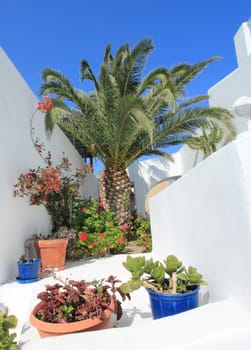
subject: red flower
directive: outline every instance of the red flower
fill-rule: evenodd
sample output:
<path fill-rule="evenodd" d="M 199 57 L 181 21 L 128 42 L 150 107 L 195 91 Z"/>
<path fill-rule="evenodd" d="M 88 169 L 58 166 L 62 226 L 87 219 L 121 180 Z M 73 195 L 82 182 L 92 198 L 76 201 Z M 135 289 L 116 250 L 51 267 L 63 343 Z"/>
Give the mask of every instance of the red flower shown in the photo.
<path fill-rule="evenodd" d="M 125 224 L 121 225 L 120 224 L 120 229 L 124 231 L 126 231 L 128 228 L 129 227 Z"/>
<path fill-rule="evenodd" d="M 104 205 L 104 202 L 100 201 L 99 203 L 99 207 L 102 207 L 103 209 Z"/>
<path fill-rule="evenodd" d="M 88 237 L 88 235 L 84 232 L 80 232 L 79 231 L 78 236 L 81 241 L 87 241 Z"/>
<path fill-rule="evenodd" d="M 49 110 L 53 109 L 54 106 L 53 105 L 51 98 L 50 98 L 47 96 L 43 96 L 43 99 L 44 101 L 38 103 L 38 105 L 37 109 L 42 111 L 43 112 L 49 111 Z"/>
<path fill-rule="evenodd" d="M 101 238 L 105 238 L 105 233 L 99 233 L 99 237 Z"/>
<path fill-rule="evenodd" d="M 120 244 L 124 244 L 125 242 L 125 238 L 123 237 L 119 237 L 118 241 Z"/>
<path fill-rule="evenodd" d="M 92 243 L 92 247 L 98 246 L 98 242 L 96 241 L 95 241 Z"/>
<path fill-rule="evenodd" d="M 92 172 L 93 172 L 93 166 L 91 165 L 89 165 L 89 171 Z"/>
<path fill-rule="evenodd" d="M 87 209 L 85 206 L 82 210 L 85 214 L 87 210 Z"/>
<path fill-rule="evenodd" d="M 143 245 L 144 246 L 146 247 L 149 246 L 150 243 L 148 242 L 144 242 Z"/>

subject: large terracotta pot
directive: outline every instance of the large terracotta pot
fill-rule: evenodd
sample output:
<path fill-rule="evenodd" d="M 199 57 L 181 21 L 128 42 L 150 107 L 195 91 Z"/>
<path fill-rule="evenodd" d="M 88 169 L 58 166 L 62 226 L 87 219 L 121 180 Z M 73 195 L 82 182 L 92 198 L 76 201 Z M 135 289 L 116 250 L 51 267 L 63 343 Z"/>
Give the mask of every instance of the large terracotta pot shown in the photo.
<path fill-rule="evenodd" d="M 35 307 L 30 315 L 30 321 L 31 325 L 35 327 L 38 331 L 41 338 L 60 335 L 77 332 L 90 331 L 99 330 L 109 328 L 110 324 L 110 320 L 111 316 L 115 309 L 115 305 L 113 299 L 110 306 L 112 310 L 106 309 L 103 314 L 103 318 L 102 320 L 96 317 L 89 319 L 75 322 L 67 323 L 50 323 L 42 321 L 35 317 L 37 311 L 38 305 Z"/>
<path fill-rule="evenodd" d="M 46 269 L 50 270 L 52 269 L 57 271 L 59 270 L 63 270 L 65 266 L 66 248 L 67 248 L 68 240 L 67 238 L 63 238 L 61 239 L 38 240 L 35 240 L 34 244 L 36 249 L 37 255 L 41 260 L 41 264 L 42 270 L 46 270 Z"/>

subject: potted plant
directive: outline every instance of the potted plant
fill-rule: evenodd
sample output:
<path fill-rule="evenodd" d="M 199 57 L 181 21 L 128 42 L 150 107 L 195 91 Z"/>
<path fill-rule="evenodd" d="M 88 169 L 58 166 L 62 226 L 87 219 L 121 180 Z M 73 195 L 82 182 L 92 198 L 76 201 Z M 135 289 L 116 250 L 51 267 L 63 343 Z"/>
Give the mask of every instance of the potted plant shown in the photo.
<path fill-rule="evenodd" d="M 17 262 L 18 272 L 17 282 L 22 283 L 29 283 L 34 282 L 38 280 L 40 275 L 40 271 L 41 259 L 39 258 L 33 258 L 30 250 L 32 238 L 27 238 L 24 245 L 25 251 L 25 252 L 20 258 Z"/>
<path fill-rule="evenodd" d="M 156 319 L 172 315 L 189 310 L 198 306 L 199 293 L 200 285 L 208 284 L 203 280 L 203 276 L 199 273 L 195 267 L 189 266 L 187 269 L 179 259 L 173 255 L 169 255 L 164 259 L 163 263 L 157 260 L 147 259 L 143 256 L 135 257 L 127 256 L 127 260 L 122 264 L 131 274 L 131 279 L 121 285 L 122 292 L 130 293 L 142 286 L 145 287 L 149 295 L 153 318 Z"/>
<path fill-rule="evenodd" d="M 8 308 L 6 307 L 1 307 L 0 314 L 0 349 L 7 350 L 18 350 L 19 348 L 14 340 L 16 336 L 16 333 L 10 333 L 10 329 L 12 329 L 16 328 L 18 321 L 16 316 L 14 315 L 8 315 Z"/>
<path fill-rule="evenodd" d="M 57 231 L 50 235 L 38 234 L 33 234 L 32 237 L 37 254 L 38 258 L 40 258 L 42 262 L 42 272 L 46 272 L 63 270 L 65 266 L 65 261 L 68 254 L 69 256 L 72 246 L 72 241 L 76 241 L 77 233 L 74 229 L 71 229 L 65 226 L 61 226 Z"/>
<path fill-rule="evenodd" d="M 41 259 L 39 258 L 29 258 L 28 256 L 24 255 L 18 260 L 17 264 L 18 268 L 18 273 L 17 282 L 22 283 L 30 283 L 39 280 L 40 267 L 41 263 Z"/>
<path fill-rule="evenodd" d="M 118 321 L 122 315 L 121 301 L 116 296 L 118 293 L 123 301 L 131 296 L 121 291 L 120 287 L 115 285 L 121 282 L 115 276 L 111 276 L 104 280 L 94 280 L 90 282 L 83 280 L 78 281 L 70 280 L 63 281 L 57 278 L 57 283 L 53 285 L 47 285 L 45 290 L 38 294 L 37 296 L 40 301 L 34 308 L 30 316 L 30 322 L 32 326 L 36 327 L 41 337 L 45 337 L 55 335 L 60 335 L 75 332 L 108 328 L 111 315 L 115 312 Z"/>

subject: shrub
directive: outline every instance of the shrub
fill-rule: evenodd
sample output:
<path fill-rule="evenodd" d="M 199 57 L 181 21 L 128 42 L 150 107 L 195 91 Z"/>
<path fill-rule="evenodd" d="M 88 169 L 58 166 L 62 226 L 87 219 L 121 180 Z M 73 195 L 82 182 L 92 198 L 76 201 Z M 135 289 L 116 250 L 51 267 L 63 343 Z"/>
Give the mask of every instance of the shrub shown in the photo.
<path fill-rule="evenodd" d="M 77 203 L 73 209 L 73 218 L 71 226 L 78 231 L 76 255 L 79 256 L 90 256 L 95 257 L 100 256 L 104 256 L 108 254 L 115 254 L 123 251 L 127 244 L 127 240 L 122 229 L 118 226 L 118 222 L 115 213 L 111 211 L 105 211 L 102 203 L 93 198 L 88 198 L 90 199 L 78 200 L 75 202 Z"/>
<path fill-rule="evenodd" d="M 148 253 L 152 250 L 152 239 L 151 232 L 150 221 L 148 218 L 144 218 L 140 215 L 135 215 L 130 217 L 130 229 L 131 233 L 136 241 L 137 245 L 142 246 L 143 246 Z"/>

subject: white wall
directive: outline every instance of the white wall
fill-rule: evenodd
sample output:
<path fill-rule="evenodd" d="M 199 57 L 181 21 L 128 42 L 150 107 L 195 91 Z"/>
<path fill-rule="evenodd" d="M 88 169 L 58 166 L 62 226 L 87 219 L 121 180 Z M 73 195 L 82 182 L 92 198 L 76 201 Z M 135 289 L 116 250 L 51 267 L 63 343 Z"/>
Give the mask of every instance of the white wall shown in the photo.
<path fill-rule="evenodd" d="M 197 164 L 202 158 L 201 152 L 197 152 L 184 145 L 177 153 L 171 154 L 175 162 L 171 162 L 161 157 L 158 157 L 142 161 L 135 162 L 129 166 L 128 170 L 128 174 L 131 180 L 134 184 L 135 198 L 135 202 L 138 214 L 145 215 L 145 202 L 146 196 L 149 190 L 156 184 L 164 180 L 169 178 L 182 176 L 186 172 Z"/>
<path fill-rule="evenodd" d="M 167 188 L 154 197 L 150 199 L 150 214 L 154 246 L 153 247 L 154 253 L 159 257 L 164 257 L 169 254 L 175 254 L 186 264 L 197 266 L 209 283 L 210 297 L 212 301 L 223 299 L 232 296 L 237 296 L 241 302 L 251 303 L 251 284 L 249 276 L 251 261 L 251 134 L 245 132 L 241 137 L 220 149 L 188 172 L 171 186 Z"/>
<path fill-rule="evenodd" d="M 233 106 L 234 102 L 241 96 L 246 96 L 251 97 L 251 30 L 250 26 L 248 22 L 244 22 L 240 27 L 234 37 L 236 53 L 239 66 L 231 73 L 208 90 L 210 97 L 209 102 L 210 106 L 217 106 L 226 108 L 230 110 L 234 113 Z M 244 117 L 235 116 L 235 124 L 238 133 L 247 130 L 247 122 Z"/>
<path fill-rule="evenodd" d="M 15 276 L 17 271 L 16 262 L 24 251 L 24 240 L 29 237 L 35 230 L 49 232 L 50 227 L 49 222 L 49 217 L 46 211 L 42 206 L 38 207 L 30 207 L 27 198 L 13 198 L 13 186 L 20 174 L 40 165 L 43 166 L 43 162 L 34 148 L 31 141 L 29 125 L 31 116 L 37 107 L 38 100 L 32 92 L 2 49 L 0 48 L 0 120 L 1 124 L 0 133 L 0 153 L 1 165 L 0 188 L 0 220 L 1 224 L 0 233 L 0 284 Z M 35 133 L 52 153 L 53 158 L 56 162 L 60 161 L 63 152 L 65 152 L 72 164 L 73 168 L 80 167 L 83 163 L 80 156 L 59 128 L 55 128 L 51 140 L 47 140 L 44 129 L 44 114 L 37 112 L 34 119 Z"/>

